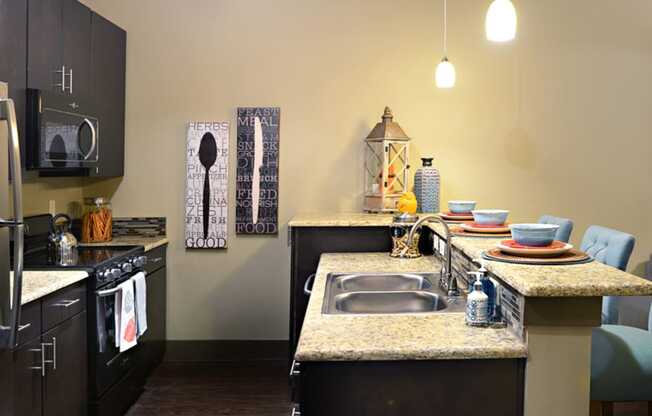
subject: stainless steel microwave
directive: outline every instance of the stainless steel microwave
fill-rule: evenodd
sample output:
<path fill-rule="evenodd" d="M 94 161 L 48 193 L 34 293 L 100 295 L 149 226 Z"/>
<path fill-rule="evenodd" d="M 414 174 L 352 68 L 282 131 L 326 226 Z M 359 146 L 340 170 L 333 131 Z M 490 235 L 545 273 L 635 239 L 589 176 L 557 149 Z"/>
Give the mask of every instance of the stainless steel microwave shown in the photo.
<path fill-rule="evenodd" d="M 99 162 L 100 149 L 99 136 L 99 119 L 94 116 L 92 107 L 87 103 L 72 96 L 39 90 L 27 89 L 26 127 L 26 164 L 28 169 L 33 169 L 52 172 L 60 171 L 65 172 L 77 171 L 82 174 L 90 168 L 95 168 Z"/>

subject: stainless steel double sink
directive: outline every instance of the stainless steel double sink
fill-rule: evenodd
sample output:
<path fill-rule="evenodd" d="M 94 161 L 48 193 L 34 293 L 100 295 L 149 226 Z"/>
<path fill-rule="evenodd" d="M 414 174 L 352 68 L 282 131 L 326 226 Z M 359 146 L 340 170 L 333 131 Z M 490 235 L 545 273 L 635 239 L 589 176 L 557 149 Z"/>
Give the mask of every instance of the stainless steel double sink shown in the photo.
<path fill-rule="evenodd" d="M 431 273 L 332 273 L 327 276 L 326 289 L 322 313 L 327 314 L 393 314 L 416 313 L 459 312 L 464 310 L 465 298 L 447 299 L 445 292 L 432 282 L 439 282 L 439 274 Z"/>

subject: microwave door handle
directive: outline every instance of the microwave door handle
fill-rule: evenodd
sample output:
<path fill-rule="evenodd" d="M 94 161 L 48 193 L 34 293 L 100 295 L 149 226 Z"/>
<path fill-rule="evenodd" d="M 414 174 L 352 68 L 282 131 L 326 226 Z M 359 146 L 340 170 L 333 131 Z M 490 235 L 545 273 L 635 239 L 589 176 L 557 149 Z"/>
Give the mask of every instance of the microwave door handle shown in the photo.
<path fill-rule="evenodd" d="M 14 223 L 11 227 L 14 234 L 14 256 L 13 293 L 11 301 L 10 323 L 8 330 L 8 338 L 5 345 L 13 349 L 17 344 L 17 334 L 19 326 L 22 299 L 23 267 L 23 255 L 24 233 L 22 198 L 22 176 L 19 141 L 14 102 L 10 99 L 2 99 L 0 102 L 0 119 L 6 119 L 8 124 L 9 152 L 10 169 L 12 177 L 13 209 Z"/>
<path fill-rule="evenodd" d="M 95 127 L 91 121 L 87 118 L 84 118 L 83 123 L 88 125 L 91 131 L 91 147 L 88 152 L 84 157 L 84 160 L 88 160 L 88 159 L 94 152 L 97 146 L 97 133 Z"/>

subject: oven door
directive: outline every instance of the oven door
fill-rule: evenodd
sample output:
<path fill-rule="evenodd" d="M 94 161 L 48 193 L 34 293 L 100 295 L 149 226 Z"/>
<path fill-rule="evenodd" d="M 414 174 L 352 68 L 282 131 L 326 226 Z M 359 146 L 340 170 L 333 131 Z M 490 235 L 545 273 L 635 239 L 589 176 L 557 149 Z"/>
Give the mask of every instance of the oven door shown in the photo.
<path fill-rule="evenodd" d="M 41 168 L 79 168 L 96 166 L 99 159 L 99 123 L 97 118 L 45 107 L 41 116 L 41 121 L 39 143 L 39 164 Z"/>
<path fill-rule="evenodd" d="M 93 294 L 95 309 L 94 319 L 89 323 L 93 326 L 91 331 L 94 335 L 90 345 L 92 349 L 91 360 L 91 379 L 94 383 L 93 393 L 99 398 L 106 390 L 121 379 L 135 364 L 134 355 L 139 346 L 121 353 L 116 345 L 115 312 L 115 292 L 110 291 L 127 279 L 123 279 L 97 290 Z"/>

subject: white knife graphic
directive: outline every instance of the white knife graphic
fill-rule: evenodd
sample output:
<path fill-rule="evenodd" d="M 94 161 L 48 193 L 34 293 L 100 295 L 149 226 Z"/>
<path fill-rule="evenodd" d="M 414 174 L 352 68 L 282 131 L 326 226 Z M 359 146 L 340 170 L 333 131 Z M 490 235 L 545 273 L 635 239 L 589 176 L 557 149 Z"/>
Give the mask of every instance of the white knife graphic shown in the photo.
<path fill-rule="evenodd" d="M 262 126 L 259 117 L 255 117 L 254 130 L 254 154 L 253 167 L 252 190 L 252 220 L 253 224 L 258 224 L 260 188 L 260 172 L 263 165 L 263 137 Z"/>

